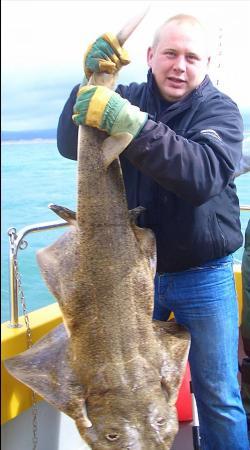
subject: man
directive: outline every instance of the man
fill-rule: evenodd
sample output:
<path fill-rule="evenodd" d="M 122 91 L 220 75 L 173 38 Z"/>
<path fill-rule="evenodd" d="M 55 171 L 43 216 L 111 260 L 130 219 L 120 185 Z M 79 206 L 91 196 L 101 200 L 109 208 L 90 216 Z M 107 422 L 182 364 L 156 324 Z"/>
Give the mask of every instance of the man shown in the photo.
<path fill-rule="evenodd" d="M 148 51 L 148 61 L 149 69 L 147 82 L 142 84 L 132 83 L 128 86 L 119 85 L 115 93 L 103 87 L 83 86 L 74 88 L 60 117 L 58 128 L 58 149 L 63 156 L 73 159 L 77 158 L 77 128 L 71 119 L 72 113 L 75 124 L 85 124 L 102 129 L 114 137 L 127 136 L 127 147 L 120 156 L 129 210 L 139 205 L 146 207 L 146 212 L 139 220 L 139 225 L 153 229 L 157 243 L 157 271 L 155 283 L 155 298 L 154 319 L 167 320 L 170 309 L 174 312 L 176 321 L 189 329 L 192 338 L 189 358 L 191 369 L 193 386 L 199 413 L 202 450 L 248 450 L 246 418 L 242 404 L 237 378 L 238 362 L 238 314 L 232 267 L 232 253 L 242 245 L 239 216 L 239 204 L 233 180 L 235 169 L 240 162 L 243 134 L 242 120 L 236 104 L 213 86 L 207 74 L 208 65 L 210 60 L 204 31 L 197 19 L 191 16 L 179 15 L 168 20 L 157 32 L 152 46 Z M 105 34 L 89 48 L 85 60 L 85 73 L 88 79 L 92 73 L 105 70 L 112 73 L 128 62 L 117 40 Z"/>

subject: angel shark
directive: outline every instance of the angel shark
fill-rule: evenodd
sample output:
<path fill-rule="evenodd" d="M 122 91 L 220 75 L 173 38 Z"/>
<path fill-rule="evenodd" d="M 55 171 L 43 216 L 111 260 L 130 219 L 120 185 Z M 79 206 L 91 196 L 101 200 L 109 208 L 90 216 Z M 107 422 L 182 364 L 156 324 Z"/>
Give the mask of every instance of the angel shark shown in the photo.
<path fill-rule="evenodd" d="M 151 230 L 139 228 L 135 222 L 141 208 L 128 212 L 123 180 L 118 157 L 124 147 L 122 135 L 118 143 L 107 137 L 105 133 L 86 127 L 80 127 L 78 146 L 78 201 L 76 213 L 60 206 L 50 205 L 52 209 L 71 224 L 70 229 L 54 243 L 37 254 L 38 263 L 48 287 L 58 301 L 64 322 L 40 340 L 30 349 L 21 354 L 6 361 L 6 367 L 8 371 L 54 406 L 74 419 L 82 438 L 95 450 L 143 450 L 170 449 L 179 427 L 175 405 L 179 389 L 186 366 L 190 342 L 189 332 L 174 322 L 152 321 L 156 251 L 155 238 Z"/>

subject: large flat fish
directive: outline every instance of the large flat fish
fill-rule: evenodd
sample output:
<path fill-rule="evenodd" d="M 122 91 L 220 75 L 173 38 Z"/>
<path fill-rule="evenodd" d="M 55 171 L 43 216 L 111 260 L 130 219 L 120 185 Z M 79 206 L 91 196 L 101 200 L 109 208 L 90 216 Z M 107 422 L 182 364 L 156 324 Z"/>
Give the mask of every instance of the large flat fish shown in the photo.
<path fill-rule="evenodd" d="M 41 272 L 50 290 L 56 298 L 62 311 L 63 323 L 37 342 L 31 349 L 5 362 L 8 371 L 57 408 L 73 418 L 82 437 L 94 450 L 116 449 L 141 450 L 169 449 L 178 430 L 178 423 L 175 405 L 181 381 L 186 365 L 190 342 L 189 335 L 185 329 L 174 322 L 152 321 L 156 251 L 155 238 L 151 230 L 138 228 L 136 218 L 142 208 L 128 211 L 123 180 L 118 157 L 126 144 L 126 136 L 120 136 L 118 142 L 108 138 L 105 133 L 88 127 L 80 127 L 78 147 L 78 201 L 76 214 L 64 207 L 51 205 L 51 209 L 70 223 L 70 229 L 53 244 L 37 253 L 37 257 Z M 101 82 L 113 84 L 111 79 L 103 77 Z M 124 42 L 124 34 L 120 33 L 120 43 Z M 125 35 L 129 33 L 125 26 Z"/>

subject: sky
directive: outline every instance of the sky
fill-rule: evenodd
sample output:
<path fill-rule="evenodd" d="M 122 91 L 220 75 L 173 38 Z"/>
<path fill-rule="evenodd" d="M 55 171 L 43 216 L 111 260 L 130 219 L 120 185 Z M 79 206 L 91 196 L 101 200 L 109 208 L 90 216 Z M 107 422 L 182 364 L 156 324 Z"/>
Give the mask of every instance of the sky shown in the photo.
<path fill-rule="evenodd" d="M 2 0 L 2 32 L 2 54 L 1 58 L 2 66 L 2 130 L 15 131 L 56 128 L 59 116 L 72 88 L 83 79 L 83 55 L 88 45 L 104 32 L 111 32 L 115 34 L 136 14 L 149 7 L 149 11 L 137 29 L 125 45 L 131 60 L 130 65 L 122 69 L 119 76 L 119 82 L 124 83 L 145 81 L 148 68 L 146 61 L 147 49 L 151 44 L 155 30 L 168 18 L 179 13 L 193 14 L 204 23 L 209 32 L 212 55 L 210 74 L 212 81 L 216 84 L 219 79 L 219 88 L 233 98 L 241 109 L 250 109 L 250 90 L 249 86 L 250 68 L 250 0 L 244 0 L 208 0 L 156 1 L 116 0 L 110 1 L 78 0 Z"/>

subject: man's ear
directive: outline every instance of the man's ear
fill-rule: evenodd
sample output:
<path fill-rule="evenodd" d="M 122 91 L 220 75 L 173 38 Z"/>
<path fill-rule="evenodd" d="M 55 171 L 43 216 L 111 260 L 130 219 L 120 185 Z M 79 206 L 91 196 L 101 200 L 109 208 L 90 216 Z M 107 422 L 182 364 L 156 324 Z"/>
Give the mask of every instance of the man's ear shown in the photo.
<path fill-rule="evenodd" d="M 149 67 L 151 68 L 152 66 L 152 62 L 154 51 L 153 53 L 153 48 L 151 47 L 149 47 L 147 51 L 147 62 Z"/>

